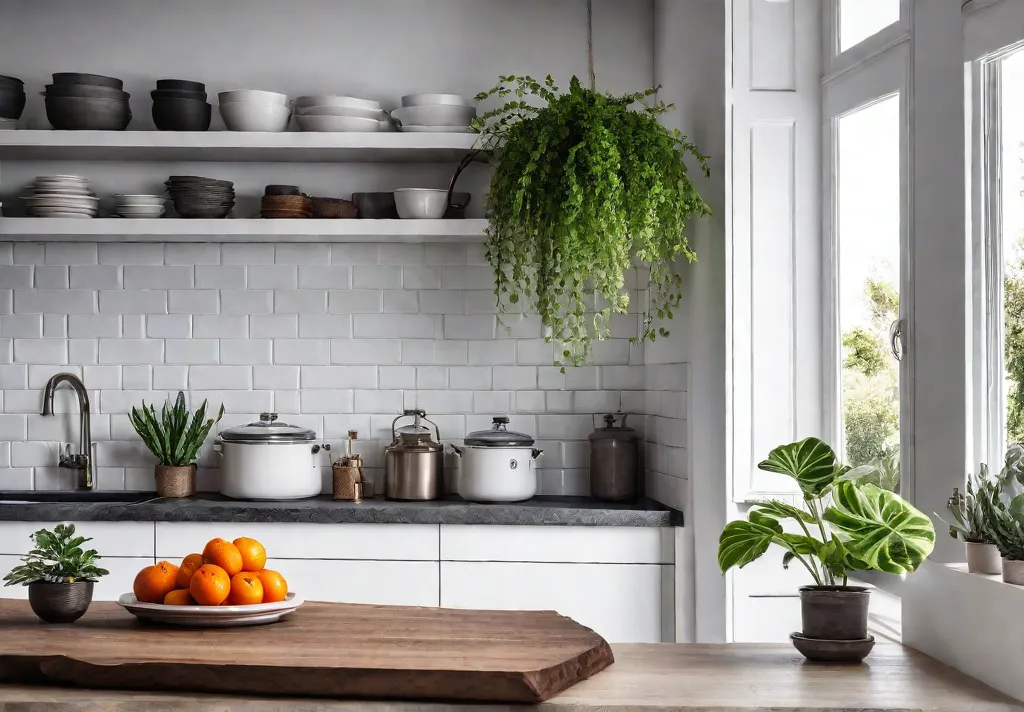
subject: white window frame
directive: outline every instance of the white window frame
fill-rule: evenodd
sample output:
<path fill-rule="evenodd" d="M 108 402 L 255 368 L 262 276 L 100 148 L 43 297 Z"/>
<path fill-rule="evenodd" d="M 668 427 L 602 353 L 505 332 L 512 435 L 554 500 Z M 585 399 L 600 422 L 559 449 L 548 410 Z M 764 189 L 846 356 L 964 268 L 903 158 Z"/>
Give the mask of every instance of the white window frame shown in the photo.
<path fill-rule="evenodd" d="M 900 19 L 884 28 L 843 52 L 840 52 L 840 16 L 841 0 L 826 0 L 823 14 L 823 66 L 826 79 L 847 72 L 877 56 L 881 55 L 905 41 L 909 37 L 911 18 L 911 0 L 901 0 Z"/>

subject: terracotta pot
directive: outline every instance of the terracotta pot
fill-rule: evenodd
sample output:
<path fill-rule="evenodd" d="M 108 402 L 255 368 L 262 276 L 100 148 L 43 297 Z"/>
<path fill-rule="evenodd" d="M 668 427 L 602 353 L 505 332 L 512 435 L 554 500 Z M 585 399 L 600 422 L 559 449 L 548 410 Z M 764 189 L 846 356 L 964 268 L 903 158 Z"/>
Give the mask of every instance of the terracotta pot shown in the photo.
<path fill-rule="evenodd" d="M 805 586 L 800 588 L 803 635 L 807 638 L 822 640 L 863 640 L 867 638 L 867 623 L 870 592 L 866 587 L 852 586 Z"/>
<path fill-rule="evenodd" d="M 90 581 L 78 581 L 71 583 L 53 583 L 38 581 L 29 584 L 29 603 L 34 613 L 42 620 L 49 623 L 72 623 L 82 616 L 87 610 L 92 600 L 94 583 Z"/>
<path fill-rule="evenodd" d="M 191 496 L 195 494 L 195 488 L 196 466 L 194 464 L 185 466 L 155 466 L 155 478 L 158 497 L 177 498 L 182 498 Z"/>
<path fill-rule="evenodd" d="M 1007 583 L 1017 585 L 1024 586 L 1024 560 L 1019 560 L 1002 557 L 1002 580 Z"/>
<path fill-rule="evenodd" d="M 966 542 L 966 559 L 969 573 L 992 575 L 999 575 L 1002 570 L 1000 554 L 996 545 L 982 542 Z"/>

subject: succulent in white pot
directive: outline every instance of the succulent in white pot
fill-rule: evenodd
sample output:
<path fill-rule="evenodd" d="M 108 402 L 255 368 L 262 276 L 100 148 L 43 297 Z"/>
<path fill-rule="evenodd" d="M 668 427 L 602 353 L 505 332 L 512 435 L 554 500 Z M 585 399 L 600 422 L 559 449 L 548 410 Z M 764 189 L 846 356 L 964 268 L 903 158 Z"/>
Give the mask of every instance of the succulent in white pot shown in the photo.
<path fill-rule="evenodd" d="M 965 545 L 967 566 L 970 573 L 997 575 L 1001 573 L 1001 554 L 987 528 L 983 500 L 995 496 L 999 488 L 997 481 L 989 476 L 986 464 L 981 464 L 977 475 L 969 476 L 967 481 L 965 494 L 954 488 L 953 494 L 947 501 L 947 509 L 953 520 L 948 522 L 940 516 L 935 514 L 949 529 L 950 536 L 963 541 Z"/>

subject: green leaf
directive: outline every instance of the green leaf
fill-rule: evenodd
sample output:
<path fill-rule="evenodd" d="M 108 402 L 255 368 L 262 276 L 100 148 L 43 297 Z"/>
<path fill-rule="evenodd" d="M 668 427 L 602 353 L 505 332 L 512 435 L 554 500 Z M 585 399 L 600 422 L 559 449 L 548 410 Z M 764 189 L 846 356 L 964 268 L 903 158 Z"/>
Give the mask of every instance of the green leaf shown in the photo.
<path fill-rule="evenodd" d="M 758 468 L 767 471 L 786 475 L 795 479 L 803 494 L 805 499 L 814 499 L 820 497 L 832 486 L 840 472 L 840 467 L 835 454 L 831 447 L 819 439 L 814 437 L 777 447 L 770 452 L 768 459 L 759 463 Z"/>
<path fill-rule="evenodd" d="M 758 558 L 765 553 L 778 532 L 775 528 L 750 521 L 738 520 L 727 523 L 720 536 L 718 552 L 718 563 L 724 573 L 734 566 L 741 568 Z"/>
<path fill-rule="evenodd" d="M 810 524 L 816 524 L 817 520 L 808 511 L 778 500 L 769 500 L 756 503 L 752 506 L 776 517 L 793 519 Z"/>
<path fill-rule="evenodd" d="M 933 525 L 928 517 L 896 495 L 871 484 L 858 484 L 847 481 L 838 482 L 833 491 L 833 505 L 826 510 L 823 518 L 830 523 L 839 534 L 848 552 L 872 569 L 893 574 L 901 574 L 914 571 L 933 550 L 935 537 Z"/>

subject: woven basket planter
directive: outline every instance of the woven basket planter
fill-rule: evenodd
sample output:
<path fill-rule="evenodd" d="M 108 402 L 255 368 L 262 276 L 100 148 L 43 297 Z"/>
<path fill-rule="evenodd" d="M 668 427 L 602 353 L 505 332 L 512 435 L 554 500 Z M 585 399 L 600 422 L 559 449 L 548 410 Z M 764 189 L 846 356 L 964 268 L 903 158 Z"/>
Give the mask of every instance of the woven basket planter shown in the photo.
<path fill-rule="evenodd" d="M 175 498 L 182 498 L 194 495 L 195 491 L 196 466 L 192 464 L 187 466 L 155 466 L 155 478 L 158 497 Z"/>

